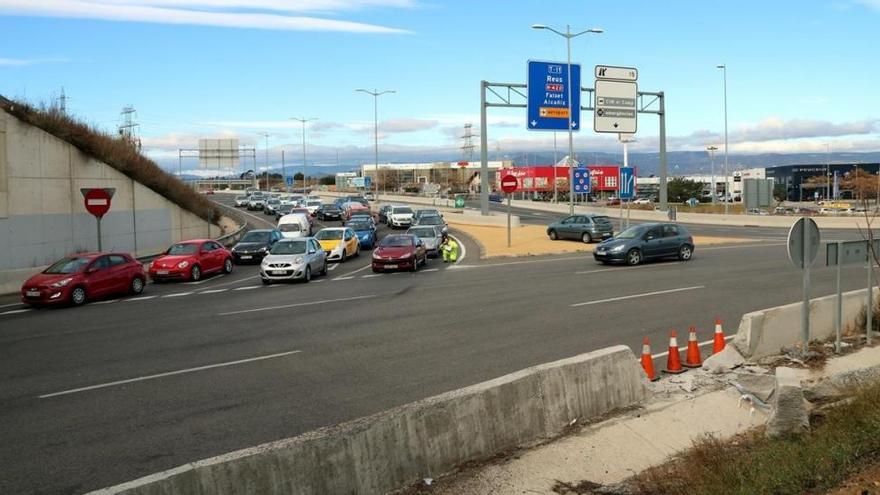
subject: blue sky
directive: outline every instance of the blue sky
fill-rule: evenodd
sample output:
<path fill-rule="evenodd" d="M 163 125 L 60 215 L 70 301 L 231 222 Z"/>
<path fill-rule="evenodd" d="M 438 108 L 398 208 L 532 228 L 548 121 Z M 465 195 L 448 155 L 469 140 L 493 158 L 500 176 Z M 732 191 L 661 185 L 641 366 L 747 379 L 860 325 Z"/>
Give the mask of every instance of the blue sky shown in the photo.
<path fill-rule="evenodd" d="M 334 161 L 337 149 L 344 161 L 371 158 L 373 101 L 355 88 L 395 89 L 396 94 L 380 97 L 380 146 L 390 158 L 448 153 L 455 160 L 464 123 L 479 125 L 479 81 L 525 82 L 527 59 L 565 60 L 565 40 L 548 32 L 529 29 L 535 23 L 578 29 L 603 27 L 605 34 L 583 36 L 572 41 L 573 60 L 583 64 L 588 75 L 596 63 L 638 67 L 640 90 L 667 92 L 667 129 L 670 150 L 698 150 L 719 142 L 723 126 L 722 74 L 715 65 L 727 63 L 731 152 L 825 151 L 829 141 L 835 150 L 880 151 L 880 109 L 875 88 L 880 76 L 876 53 L 880 0 L 706 2 L 685 0 L 663 2 L 560 0 L 556 2 L 403 0 L 0 0 L 0 95 L 47 102 L 64 87 L 71 111 L 88 121 L 114 130 L 122 106 L 134 105 L 147 151 L 159 159 L 175 156 L 179 147 L 195 147 L 198 137 L 235 136 L 254 144 L 258 133 L 269 132 L 273 159 L 280 149 L 301 154 L 301 125 L 286 119 L 293 116 L 320 118 L 309 131 L 309 149 L 316 161 Z M 552 149 L 552 134 L 525 131 L 525 110 L 490 109 L 490 155 Z M 587 130 L 575 136 L 579 151 L 615 151 L 619 146 L 614 138 Z M 642 115 L 635 150 L 657 150 L 657 119 Z"/>

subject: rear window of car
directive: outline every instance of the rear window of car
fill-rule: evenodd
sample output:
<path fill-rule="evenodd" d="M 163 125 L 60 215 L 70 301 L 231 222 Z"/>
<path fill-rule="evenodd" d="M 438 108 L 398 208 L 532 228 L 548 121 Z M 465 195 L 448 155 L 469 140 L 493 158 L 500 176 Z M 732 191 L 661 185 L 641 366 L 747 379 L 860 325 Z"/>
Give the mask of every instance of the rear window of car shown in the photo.
<path fill-rule="evenodd" d="M 361 221 L 356 222 L 349 222 L 347 226 L 353 230 L 358 231 L 371 230 L 372 226 L 369 222 Z"/>
<path fill-rule="evenodd" d="M 592 217 L 591 217 L 595 223 L 602 224 L 609 224 L 611 223 L 611 219 L 609 217 L 605 216 L 594 216 Z"/>
<path fill-rule="evenodd" d="M 301 231 L 301 228 L 299 224 L 295 223 L 286 223 L 278 226 L 278 229 L 282 232 L 297 232 Z"/>

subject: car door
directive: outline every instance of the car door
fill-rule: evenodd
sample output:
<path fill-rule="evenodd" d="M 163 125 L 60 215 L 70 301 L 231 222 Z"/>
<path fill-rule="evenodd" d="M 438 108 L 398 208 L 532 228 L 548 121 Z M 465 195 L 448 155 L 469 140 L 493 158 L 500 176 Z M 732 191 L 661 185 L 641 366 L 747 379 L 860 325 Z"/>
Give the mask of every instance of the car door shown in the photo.
<path fill-rule="evenodd" d="M 110 293 L 113 289 L 113 276 L 110 264 L 109 256 L 105 255 L 99 257 L 94 260 L 86 271 L 86 290 L 89 297 L 98 297 Z"/>
<path fill-rule="evenodd" d="M 322 259 L 324 255 L 320 245 L 313 239 L 309 239 L 307 243 L 307 248 L 309 264 L 313 272 L 320 271 L 323 267 L 323 263 Z"/>
<path fill-rule="evenodd" d="M 663 256 L 674 256 L 678 254 L 678 250 L 681 240 L 680 232 L 677 226 L 673 224 L 667 224 L 663 226 Z"/>
<path fill-rule="evenodd" d="M 559 237 L 565 239 L 569 239 L 574 237 L 574 223 L 576 219 L 573 215 L 564 219 L 560 222 Z"/>
<path fill-rule="evenodd" d="M 346 229 L 344 232 L 343 240 L 344 244 L 344 249 L 347 255 L 354 255 L 356 248 L 355 243 L 356 241 L 354 240 L 355 236 L 352 230 Z"/>
<path fill-rule="evenodd" d="M 576 231 L 576 238 L 580 240 L 585 232 L 590 232 L 592 224 L 590 217 L 584 216 L 577 216 L 575 225 Z"/>
<path fill-rule="evenodd" d="M 124 255 L 114 254 L 108 256 L 110 267 L 110 292 L 115 293 L 124 292 L 128 290 L 131 281 L 130 268 L 128 261 Z"/>
<path fill-rule="evenodd" d="M 642 253 L 645 258 L 651 258 L 661 256 L 663 255 L 664 245 L 664 240 L 662 236 L 662 227 L 656 226 L 649 229 L 643 236 Z"/>

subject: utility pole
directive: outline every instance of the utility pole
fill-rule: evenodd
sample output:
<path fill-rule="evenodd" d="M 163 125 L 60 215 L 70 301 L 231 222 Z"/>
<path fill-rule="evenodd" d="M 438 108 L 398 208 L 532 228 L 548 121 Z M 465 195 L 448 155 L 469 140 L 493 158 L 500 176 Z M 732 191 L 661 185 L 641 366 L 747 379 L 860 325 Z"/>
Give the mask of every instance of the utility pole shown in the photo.
<path fill-rule="evenodd" d="M 268 194 L 269 190 L 269 139 L 270 133 L 262 133 L 258 135 L 265 137 L 265 190 Z"/>
<path fill-rule="evenodd" d="M 141 148 L 141 142 L 138 136 L 139 124 L 133 120 L 136 118 L 136 111 L 133 106 L 130 105 L 123 108 L 120 114 L 123 120 L 123 121 L 118 127 L 118 133 L 122 139 L 131 145 L 139 152 Z"/>
<path fill-rule="evenodd" d="M 289 193 L 289 188 L 287 187 L 286 176 L 285 152 L 282 148 L 281 152 L 282 170 L 282 175 L 285 187 L 285 191 Z"/>
<path fill-rule="evenodd" d="M 711 191 L 712 203 L 715 204 L 716 203 L 717 189 L 715 173 L 714 160 L 714 153 L 718 150 L 717 146 L 712 145 L 706 148 L 710 154 L 711 170 Z"/>
<path fill-rule="evenodd" d="M 306 155 L 306 146 L 305 131 L 306 127 L 305 125 L 307 122 L 319 120 L 316 118 L 297 118 L 295 117 L 290 119 L 300 122 L 302 125 L 302 139 L 303 161 L 303 192 L 305 192 L 306 187 L 306 174 L 307 170 Z"/>
<path fill-rule="evenodd" d="M 378 97 L 385 94 L 392 94 L 397 92 L 394 90 L 387 90 L 379 91 L 375 89 L 371 91 L 364 89 L 356 89 L 355 92 L 362 92 L 370 95 L 374 97 L 374 141 L 376 184 L 375 185 L 375 201 L 378 202 L 379 198 L 378 182 L 379 176 L 378 147 Z M 383 182 L 383 188 L 384 186 L 384 180 Z"/>
<path fill-rule="evenodd" d="M 724 189 L 725 193 L 724 201 L 725 207 L 725 214 L 729 214 L 729 201 L 732 201 L 732 197 L 729 193 L 729 180 L 728 176 L 729 156 L 728 127 L 727 90 L 726 64 L 723 64 L 716 67 L 723 70 L 724 105 L 724 133 L 725 163 L 724 167 L 725 183 Z"/>

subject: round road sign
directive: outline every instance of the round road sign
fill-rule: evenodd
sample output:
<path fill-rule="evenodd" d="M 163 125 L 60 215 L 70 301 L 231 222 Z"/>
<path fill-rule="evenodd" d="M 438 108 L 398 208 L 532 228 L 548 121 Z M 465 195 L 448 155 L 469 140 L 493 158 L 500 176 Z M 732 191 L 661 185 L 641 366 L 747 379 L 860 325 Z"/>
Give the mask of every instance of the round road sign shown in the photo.
<path fill-rule="evenodd" d="M 788 248 L 788 256 L 793 265 L 797 268 L 802 269 L 812 265 L 818 253 L 820 244 L 820 232 L 816 223 L 812 218 L 807 217 L 803 217 L 794 223 L 790 229 L 787 242 Z"/>
<path fill-rule="evenodd" d="M 516 191 L 518 187 L 518 180 L 512 175 L 505 175 L 501 180 L 501 186 L 502 190 L 506 193 L 510 193 Z"/>
<path fill-rule="evenodd" d="M 468 161 L 460 161 L 456 164 L 460 167 L 463 168 L 468 167 L 469 163 Z"/>
<path fill-rule="evenodd" d="M 97 188 L 93 188 L 85 192 L 84 199 L 85 207 L 89 213 L 96 217 L 101 218 L 109 211 L 111 204 L 111 196 L 105 189 Z"/>

